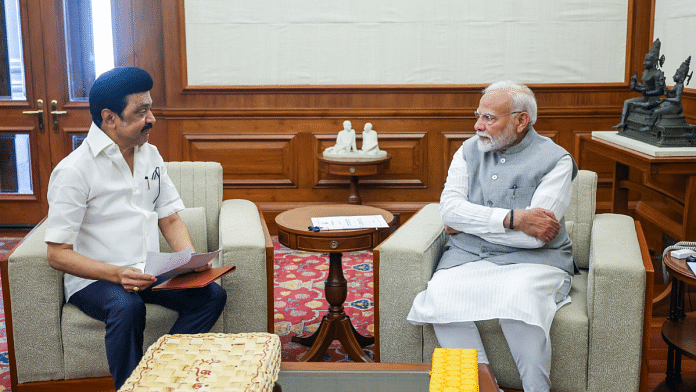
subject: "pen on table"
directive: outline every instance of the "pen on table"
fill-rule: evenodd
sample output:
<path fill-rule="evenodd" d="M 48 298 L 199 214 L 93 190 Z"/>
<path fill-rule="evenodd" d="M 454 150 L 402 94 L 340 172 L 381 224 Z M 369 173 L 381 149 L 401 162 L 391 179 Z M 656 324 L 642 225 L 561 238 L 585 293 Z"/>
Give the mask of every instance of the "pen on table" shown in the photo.
<path fill-rule="evenodd" d="M 148 190 L 150 190 L 150 186 L 148 176 L 145 176 L 145 180 L 147 181 Z"/>

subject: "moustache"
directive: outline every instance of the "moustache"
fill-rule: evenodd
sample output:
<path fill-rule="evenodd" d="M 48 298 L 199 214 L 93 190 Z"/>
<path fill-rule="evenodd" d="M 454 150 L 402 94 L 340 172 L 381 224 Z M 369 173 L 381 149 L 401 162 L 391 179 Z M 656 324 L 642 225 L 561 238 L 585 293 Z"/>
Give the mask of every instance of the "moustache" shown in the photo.
<path fill-rule="evenodd" d="M 147 124 L 142 128 L 141 133 L 148 131 L 151 129 L 152 129 L 153 125 L 149 123 Z"/>

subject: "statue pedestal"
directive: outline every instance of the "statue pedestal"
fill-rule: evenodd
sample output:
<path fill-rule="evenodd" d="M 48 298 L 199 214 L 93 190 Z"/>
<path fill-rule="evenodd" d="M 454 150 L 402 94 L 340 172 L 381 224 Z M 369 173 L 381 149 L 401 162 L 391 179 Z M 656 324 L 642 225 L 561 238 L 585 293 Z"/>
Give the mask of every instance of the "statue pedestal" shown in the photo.
<path fill-rule="evenodd" d="M 622 136 L 619 131 L 592 131 L 592 137 L 599 139 L 654 157 L 696 157 L 696 147 L 661 147 L 638 140 L 638 139 Z"/>
<path fill-rule="evenodd" d="M 663 114 L 649 130 L 645 131 L 643 129 L 650 126 L 650 122 L 651 112 L 640 108 L 635 108 L 630 111 L 626 121 L 626 127 L 618 132 L 619 135 L 634 139 L 660 147 L 683 147 L 696 146 L 696 126 L 686 123 L 684 115 L 680 114 Z"/>
<path fill-rule="evenodd" d="M 328 159 L 339 158 L 345 158 L 355 160 L 372 160 L 385 157 L 387 156 L 387 152 L 381 149 L 377 154 L 353 153 L 340 153 L 324 152 L 323 156 Z"/>

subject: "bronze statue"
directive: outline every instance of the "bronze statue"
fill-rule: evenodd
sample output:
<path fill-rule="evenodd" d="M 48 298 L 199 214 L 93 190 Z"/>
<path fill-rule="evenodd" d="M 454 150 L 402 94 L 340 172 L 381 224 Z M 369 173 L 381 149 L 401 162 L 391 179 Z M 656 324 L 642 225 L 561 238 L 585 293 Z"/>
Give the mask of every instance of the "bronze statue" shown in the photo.
<path fill-rule="evenodd" d="M 660 40 L 656 38 L 650 50 L 646 55 L 643 63 L 645 70 L 641 77 L 641 83 L 637 83 L 637 72 L 631 77 L 630 84 L 630 88 L 634 91 L 642 93 L 644 96 L 629 99 L 624 102 L 621 123 L 613 127 L 614 129 L 621 128 L 625 128 L 629 109 L 636 107 L 647 109 L 652 109 L 660 104 L 660 97 L 666 87 L 664 74 L 658 67 L 658 62 L 661 66 L 664 62 L 664 56 L 659 57 L 659 53 L 661 45 Z"/>
<path fill-rule="evenodd" d="M 648 132 L 655 126 L 656 120 L 666 114 L 673 114 L 677 115 L 682 113 L 683 109 L 681 102 L 682 95 L 685 83 L 687 86 L 694 72 L 688 75 L 691 56 L 689 56 L 678 69 L 673 77 L 675 84 L 671 89 L 665 90 L 665 98 L 657 109 L 654 110 L 649 120 L 649 124 L 642 129 L 641 131 Z"/>
<path fill-rule="evenodd" d="M 673 77 L 675 84 L 672 88 L 668 89 L 665 83 L 664 73 L 659 69 L 664 63 L 664 56 L 659 57 L 660 42 L 657 38 L 646 56 L 644 63 L 645 70 L 642 75 L 640 84 L 637 80 L 637 73 L 631 78 L 630 86 L 633 91 L 641 92 L 644 96 L 628 99 L 624 103 L 621 122 L 612 128 L 621 128 L 617 134 L 662 147 L 675 147 L 696 146 L 696 126 L 686 123 L 681 102 L 684 86 L 689 83 L 693 72 L 689 75 L 690 56 L 680 66 Z"/>

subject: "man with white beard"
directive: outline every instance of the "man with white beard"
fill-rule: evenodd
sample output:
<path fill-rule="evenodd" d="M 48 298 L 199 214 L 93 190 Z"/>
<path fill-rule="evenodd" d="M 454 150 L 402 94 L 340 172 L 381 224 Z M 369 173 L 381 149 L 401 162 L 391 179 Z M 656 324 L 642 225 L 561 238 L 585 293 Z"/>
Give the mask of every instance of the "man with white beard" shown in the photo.
<path fill-rule="evenodd" d="M 569 293 L 573 273 L 577 272 L 572 256 L 572 244 L 566 232 L 563 215 L 571 199 L 571 182 L 577 173 L 577 166 L 569 153 L 549 139 L 538 134 L 533 127 L 536 121 L 537 107 L 533 92 L 527 86 L 507 81 L 492 84 L 485 89 L 476 113 L 475 136 L 466 141 L 454 155 L 440 202 L 440 213 L 449 239 L 437 268 L 426 289 L 415 297 L 408 319 L 413 325 L 432 323 L 439 343 L 443 348 L 473 348 L 478 350 L 478 361 L 486 364 L 488 360 L 475 321 L 498 319 L 518 368 L 525 392 L 549 391 L 551 358 L 549 331 L 556 310 L 570 301 Z"/>

